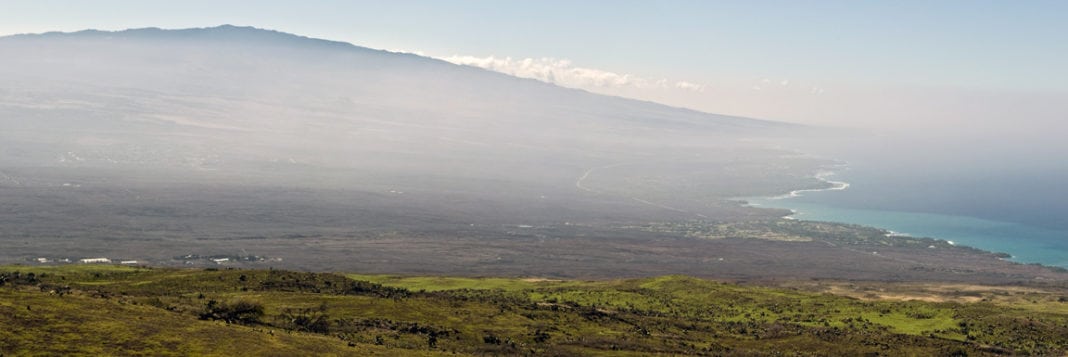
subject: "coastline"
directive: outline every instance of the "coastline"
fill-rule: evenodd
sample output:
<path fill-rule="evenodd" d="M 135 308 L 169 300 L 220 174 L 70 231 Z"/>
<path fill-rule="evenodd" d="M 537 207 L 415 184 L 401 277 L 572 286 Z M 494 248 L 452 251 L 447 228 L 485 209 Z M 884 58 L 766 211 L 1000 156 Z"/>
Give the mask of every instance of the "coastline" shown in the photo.
<path fill-rule="evenodd" d="M 821 170 L 811 177 L 831 185 L 832 186 L 827 188 L 805 189 L 793 190 L 786 194 L 776 196 L 766 197 L 763 199 L 776 200 L 799 197 L 806 192 L 814 192 L 831 191 L 844 190 L 850 188 L 850 183 L 843 181 L 838 181 L 830 180 L 827 178 L 834 175 L 838 172 L 827 170 Z"/>
<path fill-rule="evenodd" d="M 741 197 L 734 199 L 740 201 L 746 206 L 758 207 L 763 205 L 759 203 L 755 203 L 752 201 L 777 200 L 781 200 L 798 197 L 808 192 L 838 191 L 847 189 L 851 186 L 850 182 L 831 180 L 828 178 L 835 175 L 840 171 L 849 170 L 848 163 L 840 162 L 830 167 L 824 168 L 809 176 L 831 186 L 823 188 L 801 189 L 793 190 L 785 194 L 770 196 L 759 196 Z M 785 208 L 790 210 L 792 214 L 782 217 L 785 219 L 797 219 L 790 216 L 800 213 L 793 209 Z"/>
<path fill-rule="evenodd" d="M 746 206 L 783 209 L 791 211 L 781 219 L 820 221 L 854 224 L 877 228 L 886 232 L 887 237 L 929 237 L 955 246 L 966 247 L 1004 256 L 1003 260 L 1021 264 L 1038 264 L 1053 267 L 1068 268 L 1068 257 L 1057 253 L 1068 250 L 1068 242 L 1062 242 L 1064 232 L 1056 231 L 1014 223 L 989 220 L 966 216 L 898 211 L 885 211 L 870 209 L 851 209 L 804 201 L 786 200 L 817 192 L 846 190 L 851 186 L 848 182 L 831 178 L 838 173 L 830 169 L 824 169 L 811 176 L 826 183 L 830 187 L 815 189 L 799 189 L 780 195 L 739 198 Z M 1029 237 L 1025 239 L 1008 240 L 1003 237 Z M 849 169 L 842 164 L 835 169 Z"/>

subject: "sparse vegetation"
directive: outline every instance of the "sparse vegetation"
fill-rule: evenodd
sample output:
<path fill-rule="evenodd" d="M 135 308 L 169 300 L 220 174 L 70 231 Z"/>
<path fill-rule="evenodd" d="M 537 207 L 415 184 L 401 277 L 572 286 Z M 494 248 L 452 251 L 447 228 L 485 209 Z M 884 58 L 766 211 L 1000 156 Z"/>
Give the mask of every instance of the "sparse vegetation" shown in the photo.
<path fill-rule="evenodd" d="M 1068 306 L 1062 301 L 1067 291 L 1058 287 L 1000 288 L 987 289 L 946 287 L 942 301 L 898 300 L 887 291 L 905 292 L 917 287 L 880 283 L 846 286 L 845 282 L 775 287 L 723 283 L 681 276 L 607 281 L 379 276 L 230 269 L 198 270 L 152 269 L 103 266 L 61 266 L 0 268 L 0 324 L 18 327 L 0 330 L 0 354 L 54 353 L 240 354 L 369 354 L 375 351 L 406 355 L 444 353 L 512 355 L 537 354 L 562 355 L 635 354 L 753 355 L 780 353 L 844 355 L 942 355 L 960 352 L 970 355 L 1009 353 L 1039 355 L 1062 354 L 1068 350 Z M 871 295 L 870 299 L 828 294 L 832 285 Z M 57 294 L 55 287 L 67 287 L 67 294 Z"/>

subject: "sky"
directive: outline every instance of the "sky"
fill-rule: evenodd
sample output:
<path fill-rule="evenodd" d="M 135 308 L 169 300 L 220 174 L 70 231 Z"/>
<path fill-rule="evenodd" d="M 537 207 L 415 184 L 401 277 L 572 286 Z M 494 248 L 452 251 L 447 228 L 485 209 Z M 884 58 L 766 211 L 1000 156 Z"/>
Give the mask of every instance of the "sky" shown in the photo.
<path fill-rule="evenodd" d="M 922 131 L 958 127 L 984 135 L 1013 133 L 1021 125 L 1068 129 L 1068 1 L 955 1 L 624 1 L 352 1 L 100 0 L 96 1 L 0 0 L 0 34 L 152 27 L 171 28 L 207 27 L 225 24 L 244 25 L 352 43 L 360 46 L 419 54 L 601 93 L 650 100 L 709 112 L 747 116 L 816 125 Z"/>

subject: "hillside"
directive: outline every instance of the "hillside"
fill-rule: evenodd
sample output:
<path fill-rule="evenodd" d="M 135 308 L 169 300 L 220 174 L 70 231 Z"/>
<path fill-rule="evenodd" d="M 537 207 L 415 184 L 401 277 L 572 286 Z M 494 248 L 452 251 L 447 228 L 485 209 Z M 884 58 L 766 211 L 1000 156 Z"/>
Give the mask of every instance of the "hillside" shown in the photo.
<path fill-rule="evenodd" d="M 948 285 L 942 288 L 873 282 L 865 286 L 827 281 L 784 287 L 729 284 L 680 276 L 627 280 L 593 281 L 529 279 L 374 276 L 258 270 L 181 270 L 84 265 L 52 267 L 4 267 L 0 278 L 0 354 L 94 354 L 315 355 L 523 354 L 566 355 L 692 354 L 703 355 L 905 355 L 1064 354 L 1068 348 L 1068 290 L 1056 286 L 1012 287 Z M 868 290 L 859 299 L 824 293 Z M 926 301 L 914 300 L 917 289 L 926 289 Z"/>
<path fill-rule="evenodd" d="M 831 161 L 776 148 L 766 140 L 809 130 L 795 125 L 712 114 L 580 91 L 427 58 L 248 27 L 224 26 L 184 30 L 138 29 L 114 32 L 90 31 L 0 37 L 0 168 L 0 240 L 8 249 L 0 250 L 0 261 L 19 262 L 61 251 L 80 257 L 119 256 L 158 263 L 183 254 L 273 256 L 294 268 L 312 263 L 308 237 L 359 243 L 366 237 L 453 236 L 472 229 L 494 238 L 506 237 L 516 226 L 602 227 L 653 221 L 704 219 L 734 221 L 777 217 L 782 212 L 745 208 L 729 198 L 787 192 L 795 188 L 825 186 L 811 174 Z M 246 240 L 272 240 L 279 249 L 252 250 Z"/>

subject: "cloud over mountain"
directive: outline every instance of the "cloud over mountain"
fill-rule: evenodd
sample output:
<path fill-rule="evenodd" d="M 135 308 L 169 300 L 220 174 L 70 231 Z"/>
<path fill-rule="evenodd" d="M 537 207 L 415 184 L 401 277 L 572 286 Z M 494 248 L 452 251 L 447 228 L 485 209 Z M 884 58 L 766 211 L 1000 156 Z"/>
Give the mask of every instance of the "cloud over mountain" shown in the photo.
<path fill-rule="evenodd" d="M 520 59 L 509 57 L 502 57 L 491 56 L 483 57 L 454 55 L 440 59 L 457 64 L 473 66 L 519 77 L 534 79 L 567 87 L 586 89 L 611 88 L 629 88 L 663 90 L 676 89 L 698 92 L 704 91 L 705 85 L 684 81 L 673 81 L 662 78 L 650 78 L 629 74 L 576 66 L 571 60 L 546 57 L 540 58 L 526 58 Z"/>

